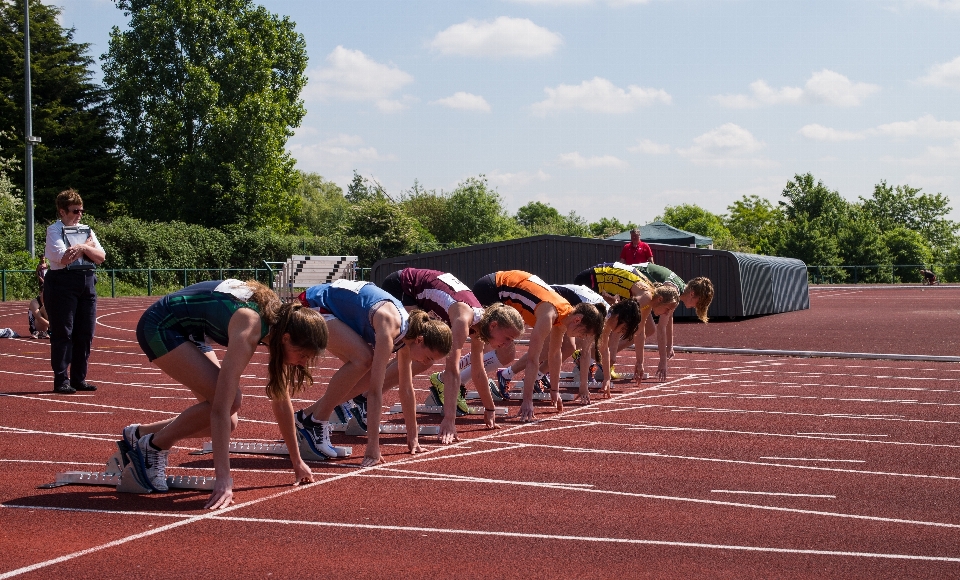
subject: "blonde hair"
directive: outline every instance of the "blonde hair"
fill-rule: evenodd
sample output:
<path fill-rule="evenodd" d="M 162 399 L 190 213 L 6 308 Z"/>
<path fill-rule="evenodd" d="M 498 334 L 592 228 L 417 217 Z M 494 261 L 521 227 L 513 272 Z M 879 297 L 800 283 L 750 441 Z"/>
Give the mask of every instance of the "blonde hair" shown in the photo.
<path fill-rule="evenodd" d="M 446 357 L 452 347 L 452 332 L 446 323 L 422 310 L 417 310 L 410 314 L 407 332 L 404 339 L 413 340 L 422 336 L 425 347 Z"/>
<path fill-rule="evenodd" d="M 321 355 L 327 344 L 328 338 L 327 327 L 322 315 L 298 303 L 282 304 L 276 294 L 266 286 L 254 280 L 248 280 L 243 283 L 254 292 L 249 301 L 255 303 L 260 311 L 260 315 L 270 328 L 268 375 L 266 394 L 270 400 L 283 400 L 293 396 L 314 383 L 309 367 L 289 365 L 285 364 L 285 350 L 283 342 L 283 335 L 289 335 L 291 343 L 294 347 L 308 351 L 312 354 L 310 364 Z"/>
<path fill-rule="evenodd" d="M 657 284 L 654 288 L 652 297 L 659 297 L 661 300 L 661 304 L 675 304 L 679 303 L 679 293 L 676 287 L 671 284 Z"/>
<path fill-rule="evenodd" d="M 688 282 L 686 288 L 693 291 L 697 297 L 696 312 L 697 317 L 704 323 L 708 322 L 707 311 L 714 297 L 714 287 L 711 281 L 705 277 L 697 277 Z"/>
<path fill-rule="evenodd" d="M 521 316 L 517 310 L 500 302 L 496 302 L 487 307 L 483 312 L 481 319 L 477 325 L 478 336 L 483 342 L 488 343 L 491 341 L 490 328 L 492 323 L 496 322 L 499 327 L 504 327 L 513 329 L 520 333 L 524 331 L 524 322 Z"/>

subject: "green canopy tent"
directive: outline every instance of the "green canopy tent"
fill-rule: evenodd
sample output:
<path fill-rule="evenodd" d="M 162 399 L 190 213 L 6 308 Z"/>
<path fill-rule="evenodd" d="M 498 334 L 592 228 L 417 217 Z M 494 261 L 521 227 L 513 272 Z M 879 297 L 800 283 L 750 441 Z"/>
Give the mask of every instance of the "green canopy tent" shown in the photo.
<path fill-rule="evenodd" d="M 712 248 L 713 240 L 708 237 L 679 229 L 659 221 L 638 227 L 641 240 L 647 243 L 655 243 L 691 247 L 706 246 Z M 610 240 L 627 242 L 631 239 L 629 229 L 606 239 Z"/>

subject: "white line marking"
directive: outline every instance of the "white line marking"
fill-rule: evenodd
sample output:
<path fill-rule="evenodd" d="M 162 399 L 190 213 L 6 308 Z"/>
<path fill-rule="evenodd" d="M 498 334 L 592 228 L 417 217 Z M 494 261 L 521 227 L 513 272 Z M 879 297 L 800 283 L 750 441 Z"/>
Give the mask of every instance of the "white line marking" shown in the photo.
<path fill-rule="evenodd" d="M 847 433 L 826 433 L 814 432 L 804 433 L 798 432 L 797 435 L 831 436 L 852 437 L 889 437 L 889 435 L 883 434 L 869 434 Z"/>
<path fill-rule="evenodd" d="M 759 457 L 763 460 L 777 460 L 800 461 L 827 462 L 839 462 L 862 463 L 867 463 L 863 460 L 835 459 L 817 458 L 799 458 L 777 457 Z"/>
<path fill-rule="evenodd" d="M 792 497 L 800 497 L 819 498 L 836 499 L 836 496 L 832 495 L 808 494 L 785 493 L 781 492 L 765 492 L 751 491 L 729 490 L 711 490 L 711 493 L 745 494 L 750 495 L 779 496 Z"/>
<path fill-rule="evenodd" d="M 65 413 L 88 414 L 112 414 L 112 412 L 104 411 L 89 411 L 67 410 L 49 410 L 48 413 Z"/>

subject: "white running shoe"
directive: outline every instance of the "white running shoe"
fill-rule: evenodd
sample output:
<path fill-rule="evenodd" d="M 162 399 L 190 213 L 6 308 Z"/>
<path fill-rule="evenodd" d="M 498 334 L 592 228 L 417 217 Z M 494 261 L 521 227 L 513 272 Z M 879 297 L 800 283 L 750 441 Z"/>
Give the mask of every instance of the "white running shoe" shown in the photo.
<path fill-rule="evenodd" d="M 143 464 L 143 474 L 147 482 L 153 490 L 163 492 L 168 491 L 165 470 L 167 464 L 168 450 L 164 450 L 158 451 L 150 444 L 154 434 L 148 434 L 139 439 L 135 448 L 138 455 L 142 458 Z"/>

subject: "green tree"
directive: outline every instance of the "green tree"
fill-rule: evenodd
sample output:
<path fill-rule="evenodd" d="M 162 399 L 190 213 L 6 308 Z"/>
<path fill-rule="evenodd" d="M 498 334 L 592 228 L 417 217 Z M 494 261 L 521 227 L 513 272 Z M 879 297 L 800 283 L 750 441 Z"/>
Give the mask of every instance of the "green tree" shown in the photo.
<path fill-rule="evenodd" d="M 524 235 L 515 225 L 515 221 L 508 216 L 501 199 L 496 190 L 490 188 L 485 176 L 481 175 L 461 182 L 455 190 L 448 195 L 443 221 L 430 230 L 440 243 L 452 247 L 491 242 Z"/>
<path fill-rule="evenodd" d="M 932 262 L 932 252 L 923 236 L 920 232 L 903 227 L 896 227 L 884 233 L 883 237 L 893 265 L 911 265 L 912 267 L 894 269 L 894 279 L 900 281 L 919 282 L 921 278 L 917 266 L 928 265 Z"/>
<path fill-rule="evenodd" d="M 783 211 L 768 200 L 755 195 L 745 196 L 727 207 L 728 213 L 724 219 L 724 223 L 733 237 L 739 240 L 753 252 L 764 253 L 770 250 L 770 242 L 776 229 L 782 224 L 784 217 Z"/>
<path fill-rule="evenodd" d="M 908 185 L 888 186 L 884 180 L 874 187 L 873 195 L 868 198 L 860 198 L 863 209 L 879 227 L 882 232 L 888 232 L 900 226 L 920 233 L 931 248 L 941 253 L 946 251 L 955 244 L 959 224 L 944 218 L 951 212 L 949 198 L 941 194 L 923 194 L 919 188 L 913 188 Z"/>
<path fill-rule="evenodd" d="M 590 223 L 588 227 L 591 236 L 598 238 L 606 238 L 620 233 L 638 226 L 632 222 L 625 224 L 621 223 L 617 218 L 608 218 L 604 217 L 597 221 Z"/>
<path fill-rule="evenodd" d="M 307 80 L 303 73 L 307 63 L 305 40 L 292 21 L 272 14 L 248 0 L 114 0 L 130 19 L 128 31 L 113 27 L 104 61 L 104 80 L 111 93 L 111 105 L 118 125 L 124 166 L 122 187 L 131 212 L 150 219 L 175 220 L 214 226 L 238 223 L 249 227 L 268 226 L 283 232 L 292 226 L 292 218 L 300 213 L 299 198 L 292 193 L 299 175 L 284 145 L 305 113 L 300 93 Z"/>
<path fill-rule="evenodd" d="M 417 252 L 422 241 L 420 228 L 416 227 L 416 222 L 405 213 L 400 205 L 392 203 L 385 195 L 376 195 L 371 198 L 354 205 L 350 208 L 350 220 L 347 234 L 363 241 L 356 250 L 360 262 L 365 266 L 370 266 L 378 260 Z"/>
<path fill-rule="evenodd" d="M 724 216 L 715 214 L 695 204 L 683 204 L 676 206 L 666 206 L 663 215 L 654 218 L 677 228 L 711 238 L 715 248 L 736 251 L 750 250 L 751 248 L 735 239 L 724 223 Z"/>
<path fill-rule="evenodd" d="M 887 245 L 881 231 L 868 214 L 859 208 L 855 208 L 845 226 L 837 235 L 837 244 L 841 262 L 845 265 L 858 266 L 872 266 L 889 264 L 891 260 Z M 859 268 L 848 270 L 848 275 L 858 282 L 865 282 L 869 283 L 889 281 L 889 277 L 885 268 Z"/>
<path fill-rule="evenodd" d="M 350 204 L 345 197 L 342 190 L 337 184 L 325 180 L 320 174 L 300 172 L 299 184 L 294 191 L 296 196 L 300 198 L 302 211 L 294 222 L 294 226 L 307 233 L 320 236 L 338 234 L 346 232 L 349 214 Z"/>
<path fill-rule="evenodd" d="M 57 22 L 62 9 L 36 0 L 30 0 L 32 122 L 34 135 L 42 137 L 42 143 L 34 147 L 34 200 L 39 215 L 55 215 L 55 195 L 71 186 L 83 195 L 86 208 L 94 213 L 101 211 L 115 196 L 118 159 L 114 152 L 115 140 L 111 135 L 111 121 L 105 105 L 105 91 L 91 80 L 93 59 L 88 55 L 89 44 L 73 42 L 74 29 L 65 29 Z M 24 159 L 24 17 L 22 0 L 0 0 L 0 129 L 8 131 L 0 145 L 11 157 Z M 11 169 L 9 177 L 16 184 L 24 184 L 23 165 Z"/>
<path fill-rule="evenodd" d="M 561 221 L 562 217 L 558 210 L 547 204 L 538 201 L 534 202 L 530 202 L 518 209 L 515 216 L 516 221 L 521 225 L 531 231 L 541 230 Z"/>

